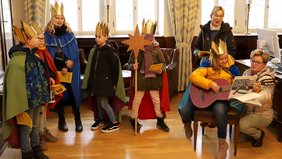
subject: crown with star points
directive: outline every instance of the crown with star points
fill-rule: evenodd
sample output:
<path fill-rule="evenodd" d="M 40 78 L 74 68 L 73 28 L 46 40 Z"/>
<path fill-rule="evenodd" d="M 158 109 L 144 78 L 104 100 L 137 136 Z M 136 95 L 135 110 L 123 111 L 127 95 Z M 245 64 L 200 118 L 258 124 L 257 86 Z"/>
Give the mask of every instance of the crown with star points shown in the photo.
<path fill-rule="evenodd" d="M 145 34 L 155 34 L 156 29 L 157 25 L 157 22 L 153 22 L 150 18 L 145 24 L 145 19 L 143 19 L 142 24 L 142 33 Z"/>
<path fill-rule="evenodd" d="M 60 6 L 59 6 L 58 2 L 54 2 L 56 3 L 53 5 L 51 3 L 51 15 L 52 17 L 57 15 L 61 15 L 64 16 L 64 6 L 62 2 Z"/>

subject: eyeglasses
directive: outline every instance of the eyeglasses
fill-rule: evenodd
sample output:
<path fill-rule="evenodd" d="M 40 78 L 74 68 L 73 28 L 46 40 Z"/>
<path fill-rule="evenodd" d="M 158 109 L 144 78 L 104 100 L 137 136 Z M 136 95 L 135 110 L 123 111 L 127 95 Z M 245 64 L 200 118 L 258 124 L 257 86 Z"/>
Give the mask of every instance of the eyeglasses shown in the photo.
<path fill-rule="evenodd" d="M 264 63 L 262 62 L 260 62 L 255 60 L 251 60 L 251 63 L 254 64 L 260 65 Z"/>

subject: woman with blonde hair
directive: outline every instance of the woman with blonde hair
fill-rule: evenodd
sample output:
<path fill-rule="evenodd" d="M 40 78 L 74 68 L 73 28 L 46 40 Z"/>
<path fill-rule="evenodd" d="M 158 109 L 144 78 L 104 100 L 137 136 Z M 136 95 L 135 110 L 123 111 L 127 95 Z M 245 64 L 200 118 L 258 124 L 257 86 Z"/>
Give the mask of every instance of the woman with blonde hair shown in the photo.
<path fill-rule="evenodd" d="M 66 87 L 67 91 L 64 92 L 64 99 L 59 102 L 56 106 L 57 111 L 59 119 L 58 123 L 58 127 L 60 130 L 65 132 L 68 131 L 68 128 L 65 121 L 64 112 L 64 105 L 71 104 L 74 115 L 75 121 L 76 132 L 83 132 L 83 127 L 81 122 L 80 113 L 80 105 L 82 97 L 81 88 L 80 69 L 79 52 L 77 42 L 75 36 L 70 27 L 66 21 L 63 12 L 63 4 L 60 5 L 56 2 L 53 7 L 51 4 L 51 12 L 52 14 L 51 19 L 48 23 L 45 28 L 45 34 L 44 32 L 46 46 L 48 49 L 53 59 L 58 71 L 61 71 L 62 75 L 65 75 L 71 72 L 72 74 L 72 80 L 70 83 L 64 82 L 61 83 Z"/>

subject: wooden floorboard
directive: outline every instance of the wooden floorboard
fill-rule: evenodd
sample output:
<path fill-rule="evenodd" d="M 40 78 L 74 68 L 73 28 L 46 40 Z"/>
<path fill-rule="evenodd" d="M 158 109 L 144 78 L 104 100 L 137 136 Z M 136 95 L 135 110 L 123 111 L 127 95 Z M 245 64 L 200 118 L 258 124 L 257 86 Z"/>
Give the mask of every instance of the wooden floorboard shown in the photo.
<path fill-rule="evenodd" d="M 193 138 L 189 140 L 186 139 L 184 134 L 183 125 L 177 110 L 178 104 L 181 98 L 181 94 L 180 94 L 171 100 L 171 111 L 167 113 L 167 117 L 166 122 L 170 128 L 170 132 L 166 133 L 154 128 L 155 120 L 143 121 L 145 124 L 141 134 L 134 135 L 134 132 L 131 128 L 127 116 L 123 116 L 119 131 L 111 133 L 102 133 L 99 131 L 91 131 L 90 128 L 93 123 L 93 117 L 92 112 L 88 110 L 85 104 L 82 105 L 81 110 L 82 119 L 84 130 L 82 133 L 76 133 L 75 130 L 73 116 L 71 112 L 71 108 L 67 106 L 66 114 L 69 131 L 65 133 L 57 130 L 57 118 L 56 114 L 52 112 L 48 121 L 48 129 L 60 140 L 56 143 L 48 143 L 48 151 L 45 152 L 52 159 L 170 159 L 174 158 L 179 159 L 213 159 L 216 151 L 217 138 L 216 135 L 216 128 L 206 128 L 204 136 L 202 138 L 200 127 L 198 134 L 197 151 L 193 151 Z M 270 127 L 265 130 L 266 134 L 263 146 L 260 148 L 254 148 L 250 146 L 250 143 L 238 143 L 237 157 L 233 157 L 233 144 L 229 137 L 227 139 L 229 143 L 228 159 L 277 159 L 282 157 L 282 143 L 277 142 L 274 127 Z M 13 149 L 7 148 L 0 157 L 2 159 L 17 159 L 21 158 L 20 151 L 17 149 Z"/>

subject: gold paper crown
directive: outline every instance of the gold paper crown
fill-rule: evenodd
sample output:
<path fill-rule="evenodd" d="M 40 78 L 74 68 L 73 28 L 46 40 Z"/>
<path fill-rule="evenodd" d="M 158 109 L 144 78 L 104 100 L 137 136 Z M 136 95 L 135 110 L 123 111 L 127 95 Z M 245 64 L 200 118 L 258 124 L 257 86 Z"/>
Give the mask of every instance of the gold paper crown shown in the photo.
<path fill-rule="evenodd" d="M 38 23 L 33 22 L 31 26 L 32 26 L 37 33 L 38 34 L 43 34 L 43 30 Z"/>
<path fill-rule="evenodd" d="M 145 19 L 143 19 L 142 24 L 142 33 L 145 34 L 155 34 L 156 29 L 157 25 L 157 22 L 154 23 L 153 21 L 149 19 L 145 24 Z"/>
<path fill-rule="evenodd" d="M 95 36 L 102 36 L 107 37 L 109 34 L 109 29 L 106 23 L 100 22 L 102 23 L 98 22 L 97 26 L 96 24 L 96 29 Z"/>
<path fill-rule="evenodd" d="M 30 39 L 36 36 L 37 34 L 36 30 L 29 24 L 23 21 L 21 21 L 22 28 L 18 28 L 18 27 L 13 25 L 13 27 L 14 33 L 17 39 L 22 43 L 26 43 L 28 39 Z"/>
<path fill-rule="evenodd" d="M 226 44 L 223 40 L 219 40 L 219 44 L 217 45 L 213 40 L 212 43 L 210 52 L 214 54 L 215 55 L 220 55 L 226 53 L 228 53 Z"/>
<path fill-rule="evenodd" d="M 54 5 L 55 6 L 51 5 L 51 15 L 52 17 L 58 15 L 62 15 L 63 17 L 64 13 L 64 7 L 62 2 L 60 7 L 59 5 L 56 1 Z"/>

